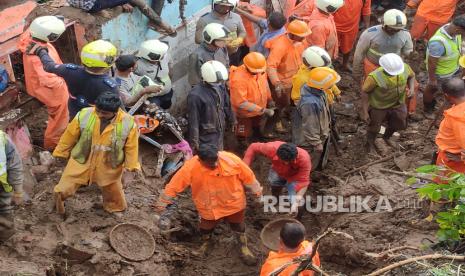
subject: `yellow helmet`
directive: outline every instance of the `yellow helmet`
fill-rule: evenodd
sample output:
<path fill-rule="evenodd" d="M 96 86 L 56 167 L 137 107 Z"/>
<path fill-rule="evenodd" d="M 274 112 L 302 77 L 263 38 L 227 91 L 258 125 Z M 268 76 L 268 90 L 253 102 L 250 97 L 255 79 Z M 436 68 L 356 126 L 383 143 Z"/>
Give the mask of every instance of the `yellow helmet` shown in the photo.
<path fill-rule="evenodd" d="M 463 56 L 461 56 L 459 60 L 459 63 L 462 68 L 465 68 L 465 55 Z"/>
<path fill-rule="evenodd" d="M 81 55 L 81 63 L 87 67 L 96 68 L 94 67 L 103 68 L 108 68 L 112 66 L 114 62 L 117 55 L 117 49 L 114 45 L 107 41 L 103 40 L 97 40 L 87 44 L 82 48 Z"/>
<path fill-rule="evenodd" d="M 334 70 L 330 68 L 326 67 L 316 67 L 310 71 L 309 79 L 307 83 L 308 86 L 311 87 L 318 89 L 325 90 L 330 88 L 340 81 L 340 75 Z"/>

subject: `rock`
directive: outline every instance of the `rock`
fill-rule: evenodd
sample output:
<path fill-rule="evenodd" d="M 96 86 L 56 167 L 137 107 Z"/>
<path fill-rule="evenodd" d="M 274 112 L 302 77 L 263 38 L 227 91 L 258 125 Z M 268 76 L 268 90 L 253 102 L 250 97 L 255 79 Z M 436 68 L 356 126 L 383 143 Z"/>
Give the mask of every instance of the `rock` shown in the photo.
<path fill-rule="evenodd" d="M 412 161 L 406 155 L 402 155 L 394 158 L 394 162 L 398 168 L 402 171 L 405 171 L 409 169 L 411 165 Z"/>

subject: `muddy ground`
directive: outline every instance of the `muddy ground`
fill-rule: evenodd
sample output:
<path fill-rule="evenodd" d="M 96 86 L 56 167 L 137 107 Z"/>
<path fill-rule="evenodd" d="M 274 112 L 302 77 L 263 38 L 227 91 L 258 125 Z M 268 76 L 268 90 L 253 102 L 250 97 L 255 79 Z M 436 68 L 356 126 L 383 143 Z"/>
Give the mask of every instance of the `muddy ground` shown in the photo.
<path fill-rule="evenodd" d="M 107 214 L 102 210 L 100 193 L 96 186 L 84 187 L 72 198 L 66 201 L 67 216 L 64 220 L 53 212 L 52 189 L 59 179 L 63 168 L 61 164 L 53 167 L 45 173 L 36 174 L 38 182 L 31 195 L 31 203 L 16 210 L 17 233 L 11 240 L 0 246 L 0 256 L 3 262 L 10 262 L 11 266 L 0 266 L 0 271 L 11 272 L 27 272 L 42 275 L 47 268 L 54 267 L 57 275 L 258 275 L 260 265 L 253 267 L 246 266 L 240 261 L 231 232 L 226 225 L 220 225 L 215 234 L 216 246 L 205 260 L 196 256 L 195 251 L 201 244 L 196 227 L 198 217 L 187 193 L 180 198 L 180 209 L 176 214 L 174 224 L 183 226 L 182 230 L 172 233 L 170 237 L 161 234 L 157 226 L 157 217 L 151 207 L 152 202 L 158 195 L 164 184 L 160 179 L 147 177 L 143 180 L 126 178 L 125 188 L 129 209 L 121 214 Z M 338 120 L 342 135 L 340 146 L 341 155 L 331 152 L 329 166 L 320 174 L 314 174 L 310 193 L 313 198 L 319 195 L 362 196 L 369 195 L 373 197 L 368 204 L 373 207 L 380 195 L 387 196 L 393 212 L 367 213 L 306 213 L 302 220 L 308 230 L 308 237 L 313 237 L 331 227 L 353 236 L 354 241 L 341 236 L 336 236 L 323 240 L 320 249 L 323 269 L 333 274 L 359 275 L 367 273 L 386 264 L 387 260 L 380 261 L 366 256 L 364 252 L 379 252 L 398 246 L 408 245 L 424 248 L 431 243 L 427 239 L 434 241 L 435 225 L 424 220 L 425 211 L 413 203 L 417 200 L 416 192 L 406 185 L 402 176 L 381 173 L 378 168 L 398 169 L 396 163 L 405 171 L 429 162 L 433 150 L 431 142 L 435 134 L 435 128 L 425 140 L 424 134 L 431 121 L 412 122 L 396 139 L 399 145 L 399 157 L 343 177 L 344 172 L 379 158 L 366 155 L 363 150 L 365 127 L 357 117 L 357 87 L 353 82 L 350 75 L 343 74 L 342 88 L 344 92 L 342 103 L 338 104 Z M 147 229 L 156 239 L 155 253 L 148 261 L 132 262 L 118 255 L 109 245 L 108 235 L 113 226 L 124 222 L 134 223 Z M 266 222 L 286 214 L 266 214 L 254 203 L 247 210 L 247 232 L 252 250 L 259 258 L 259 265 L 265 260 L 268 250 L 260 243 L 259 234 Z M 40 143 L 42 124 L 35 123 L 45 120 L 45 109 L 41 110 L 28 119 L 34 141 Z M 141 142 L 141 158 L 143 166 L 152 167 L 156 159 L 156 151 L 149 145 Z M 267 185 L 266 177 L 269 167 L 269 161 L 259 157 L 252 166 L 262 184 Z M 86 253 L 73 254 L 68 247 L 79 249 Z M 339 181 L 325 175 L 339 177 Z M 390 149 L 386 155 L 396 152 Z M 406 251 L 405 254 L 420 253 Z"/>
<path fill-rule="evenodd" d="M 50 275 L 234 275 L 256 275 L 269 251 L 260 243 L 259 232 L 268 221 L 287 215 L 263 213 L 261 207 L 253 203 L 248 206 L 246 221 L 251 250 L 258 256 L 259 262 L 256 266 L 246 266 L 240 261 L 231 232 L 224 223 L 215 230 L 215 246 L 207 258 L 200 258 L 194 253 L 201 243 L 196 227 L 198 218 L 188 193 L 181 195 L 178 210 L 175 215 L 174 224 L 183 228 L 169 235 L 161 234 L 157 226 L 157 218 L 151 205 L 165 184 L 160 180 L 146 175 L 143 180 L 125 176 L 125 191 L 129 207 L 125 212 L 118 214 L 108 214 L 102 210 L 100 191 L 95 185 L 81 188 L 74 197 L 66 201 L 67 215 L 64 219 L 53 212 L 52 188 L 59 180 L 64 164 L 56 164 L 47 171 L 36 174 L 37 184 L 27 183 L 31 190 L 29 204 L 18 208 L 15 213 L 17 232 L 8 242 L 0 245 L 0 275 L 16 275 L 20 273 L 31 275 L 44 275 L 47 269 Z M 407 130 L 395 137 L 397 149 L 386 148 L 386 156 L 398 153 L 397 157 L 348 175 L 343 173 L 381 158 L 366 155 L 363 149 L 366 127 L 358 118 L 359 85 L 354 82 L 350 74 L 342 73 L 341 88 L 343 92 L 342 101 L 336 107 L 341 138 L 339 155 L 332 149 L 328 167 L 323 172 L 312 175 L 313 182 L 309 192 L 313 199 L 320 195 L 352 196 L 373 196 L 368 205 L 375 206 L 380 196 L 386 196 L 393 212 L 330 213 L 314 212 L 305 214 L 302 220 L 306 227 L 310 239 L 330 227 L 351 235 L 353 240 L 338 235 L 323 240 L 319 249 L 323 269 L 332 275 L 362 275 L 409 256 L 431 253 L 429 246 L 436 241 L 435 235 L 436 225 L 424 219 L 427 214 L 420 204 L 414 190 L 404 184 L 405 177 L 380 172 L 380 168 L 409 171 L 416 167 L 430 162 L 434 144 L 435 128 L 425 137 L 430 121 L 410 122 Z M 146 261 L 134 262 L 120 256 L 110 247 L 108 234 L 114 226 L 124 222 L 133 223 L 143 227 L 154 237 L 156 244 L 154 255 Z M 34 142 L 40 144 L 47 111 L 43 108 L 27 119 Z M 367 256 L 366 252 L 373 253 L 404 245 L 416 247 L 422 251 L 403 251 L 391 258 L 378 259 Z M 144 169 L 150 169 L 156 161 L 156 151 L 146 143 L 141 142 L 141 159 Z M 257 158 L 252 167 L 261 183 L 267 188 L 266 176 L 270 165 L 264 158 Z M 424 272 L 424 265 L 413 265 L 392 271 L 392 275 L 417 275 Z M 408 61 L 417 72 L 422 88 L 425 84 L 423 58 Z M 421 115 L 421 97 L 417 110 Z M 424 57 L 424 51 L 420 51 L 419 56 Z M 281 137 L 287 141 L 291 137 Z"/>

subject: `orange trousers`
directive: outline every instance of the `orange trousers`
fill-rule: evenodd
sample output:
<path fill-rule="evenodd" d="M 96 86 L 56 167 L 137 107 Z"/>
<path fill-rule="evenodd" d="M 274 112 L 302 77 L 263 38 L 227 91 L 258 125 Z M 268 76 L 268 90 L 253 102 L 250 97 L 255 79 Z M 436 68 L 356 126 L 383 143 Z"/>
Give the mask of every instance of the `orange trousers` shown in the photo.
<path fill-rule="evenodd" d="M 408 98 L 409 97 L 406 97 L 406 101 L 407 109 L 409 114 L 412 114 L 416 112 L 417 100 L 418 95 L 419 91 L 419 85 L 418 81 L 415 81 L 415 90 L 412 97 Z M 367 59 L 365 57 L 364 62 L 364 79 L 366 79 L 370 73 L 377 69 L 380 66 L 373 63 Z M 409 89 L 407 86 L 407 91 L 408 93 Z"/>
<path fill-rule="evenodd" d="M 49 95 L 43 95 L 39 93 L 28 93 L 32 96 L 36 98 L 45 105 L 46 105 L 48 114 L 48 120 L 46 129 L 44 135 L 44 148 L 48 150 L 53 150 L 57 145 L 59 141 L 61 136 L 65 130 L 68 124 L 69 120 L 68 102 L 67 97 L 60 97 L 63 99 L 58 99 Z M 67 93 L 67 91 L 63 91 L 63 93 Z"/>
<path fill-rule="evenodd" d="M 426 40 L 427 41 L 431 38 L 440 27 L 447 23 L 448 22 L 440 23 L 439 23 L 428 21 L 428 19 L 424 17 L 417 15 L 415 15 L 410 31 L 412 38 L 412 39 L 417 40 L 422 38 Z"/>
<path fill-rule="evenodd" d="M 343 54 L 347 54 L 351 52 L 357 38 L 358 32 L 358 25 L 356 29 L 355 27 L 354 30 L 350 32 L 338 32 L 337 34 L 339 42 L 339 48 L 341 53 Z"/>

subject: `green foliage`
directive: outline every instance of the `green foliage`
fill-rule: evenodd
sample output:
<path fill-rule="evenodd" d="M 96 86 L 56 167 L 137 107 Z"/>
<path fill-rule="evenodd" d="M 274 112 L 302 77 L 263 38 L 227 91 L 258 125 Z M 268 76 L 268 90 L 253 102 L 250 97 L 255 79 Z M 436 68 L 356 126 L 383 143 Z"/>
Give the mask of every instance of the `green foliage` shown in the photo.
<path fill-rule="evenodd" d="M 444 212 L 440 212 L 436 214 L 436 221 L 439 226 L 438 237 L 441 241 L 452 240 L 456 241 L 465 238 L 465 175 L 461 173 L 446 171 L 444 168 L 433 165 L 426 165 L 416 169 L 416 172 L 428 175 L 437 182 L 442 184 L 433 183 L 429 183 L 416 190 L 420 197 L 430 199 L 432 202 L 445 201 L 450 203 L 452 207 Z M 406 180 L 407 184 L 411 185 L 417 182 L 417 178 L 413 177 Z"/>

